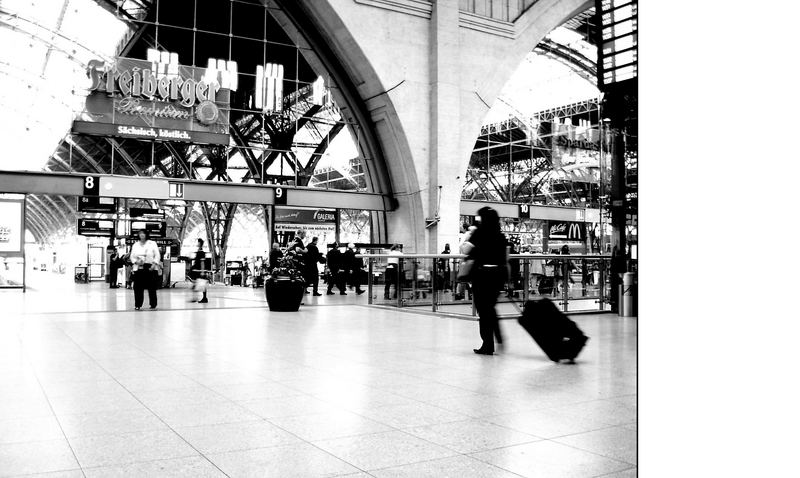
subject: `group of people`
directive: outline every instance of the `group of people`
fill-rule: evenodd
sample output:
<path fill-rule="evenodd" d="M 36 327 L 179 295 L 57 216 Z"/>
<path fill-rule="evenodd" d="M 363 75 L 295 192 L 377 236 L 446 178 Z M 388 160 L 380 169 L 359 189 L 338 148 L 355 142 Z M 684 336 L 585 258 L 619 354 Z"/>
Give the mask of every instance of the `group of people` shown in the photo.
<path fill-rule="evenodd" d="M 325 256 L 319 250 L 318 237 L 313 237 L 309 244 L 304 244 L 302 234 L 297 234 L 285 253 L 281 249 L 277 243 L 273 244 L 269 257 L 269 271 L 279 266 L 285 255 L 291 255 L 295 263 L 299 264 L 307 289 L 311 288 L 310 292 L 314 296 L 322 296 L 318 289 L 320 280 L 319 264 L 327 264 L 327 295 L 335 295 L 332 288 L 337 287 L 340 295 L 347 295 L 346 290 L 348 285 L 354 288 L 357 296 L 366 292 L 361 287 L 364 264 L 362 259 L 357 257 L 358 251 L 353 243 L 349 244 L 343 253 L 338 242 L 334 243 Z"/>
<path fill-rule="evenodd" d="M 498 212 L 489 207 L 479 209 L 474 225 L 470 227 L 459 249 L 473 264 L 470 280 L 475 307 L 479 316 L 479 328 L 482 345 L 474 350 L 475 354 L 492 355 L 495 350 L 495 343 L 502 346 L 503 338 L 495 308 L 500 294 L 512 276 L 512 265 L 509 260 L 508 242 L 501 230 Z M 359 295 L 366 292 L 360 287 L 364 264 L 352 242 L 343 253 L 338 243 L 334 243 L 325 257 L 320 253 L 317 236 L 305 245 L 299 233 L 284 254 L 277 243 L 273 245 L 269 257 L 269 270 L 279 266 L 285 255 L 292 255 L 294 261 L 300 265 L 306 285 L 314 296 L 321 296 L 318 290 L 320 276 L 318 264 L 327 264 L 327 295 L 335 295 L 332 288 L 336 287 L 341 295 L 346 295 L 346 286 L 351 285 Z M 161 262 L 161 256 L 157 245 L 149 239 L 146 231 L 139 231 L 138 241 L 133 244 L 129 257 L 133 267 L 133 285 L 136 311 L 143 307 L 144 289 L 148 290 L 150 309 L 157 308 L 157 279 Z M 398 264 L 401 253 L 398 246 L 393 246 L 389 253 L 386 280 L 385 298 L 389 297 L 390 285 L 397 282 Z M 199 239 L 191 274 L 198 278 L 204 256 L 202 239 Z"/>
<path fill-rule="evenodd" d="M 161 251 L 155 241 L 151 240 L 146 230 L 141 230 L 136 233 L 137 241 L 132 244 L 130 251 L 122 256 L 117 250 L 113 250 L 109 259 L 110 288 L 118 288 L 117 273 L 123 267 L 130 267 L 130 276 L 126 278 L 126 288 L 132 288 L 134 293 L 134 307 L 138 312 L 144 304 L 144 291 L 148 292 L 149 309 L 156 309 L 158 305 L 157 291 L 161 282 L 163 267 Z M 197 250 L 191 262 L 191 269 L 188 275 L 194 285 L 193 289 L 198 295 L 191 302 L 207 303 L 207 272 L 203 264 L 205 256 L 203 239 L 197 239 Z"/>

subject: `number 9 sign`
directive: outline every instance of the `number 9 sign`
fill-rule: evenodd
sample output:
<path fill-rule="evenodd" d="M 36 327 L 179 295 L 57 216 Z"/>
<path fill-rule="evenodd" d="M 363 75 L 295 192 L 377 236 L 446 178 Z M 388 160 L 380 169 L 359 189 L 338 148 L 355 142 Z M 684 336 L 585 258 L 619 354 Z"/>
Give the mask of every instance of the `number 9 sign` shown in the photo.
<path fill-rule="evenodd" d="M 276 205 L 287 205 L 287 192 L 288 192 L 285 188 L 281 187 L 276 187 L 274 190 L 274 195 L 275 199 L 274 201 Z"/>

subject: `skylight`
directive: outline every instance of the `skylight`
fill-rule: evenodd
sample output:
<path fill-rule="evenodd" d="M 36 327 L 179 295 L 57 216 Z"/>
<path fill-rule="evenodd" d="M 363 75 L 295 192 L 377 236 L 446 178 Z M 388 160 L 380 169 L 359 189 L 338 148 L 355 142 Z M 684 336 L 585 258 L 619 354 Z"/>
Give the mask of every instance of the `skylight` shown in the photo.
<path fill-rule="evenodd" d="M 0 157 L 0 169 L 15 170 L 41 170 L 69 130 L 76 112 L 82 109 L 87 92 L 85 68 L 90 59 L 112 59 L 118 43 L 129 27 L 92 0 L 14 0 L 0 2 L 0 69 L 0 107 L 5 113 L 0 118 L 0 142 L 3 146 L 3 153 Z"/>

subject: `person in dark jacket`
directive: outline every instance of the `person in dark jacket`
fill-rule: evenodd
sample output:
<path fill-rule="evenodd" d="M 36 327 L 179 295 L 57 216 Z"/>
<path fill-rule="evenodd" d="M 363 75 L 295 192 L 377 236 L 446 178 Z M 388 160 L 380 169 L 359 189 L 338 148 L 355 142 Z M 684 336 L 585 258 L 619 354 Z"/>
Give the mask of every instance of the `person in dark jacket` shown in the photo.
<path fill-rule="evenodd" d="M 510 274 L 506 296 L 509 298 L 515 298 L 519 296 L 516 287 L 520 278 L 521 268 L 520 259 L 510 259 L 509 264 Z M 516 244 L 514 240 L 510 240 L 508 244 L 509 250 L 509 254 L 518 254 Z"/>
<path fill-rule="evenodd" d="M 109 278 L 110 288 L 118 288 L 119 286 L 117 281 L 117 277 L 119 269 L 124 266 L 124 261 L 120 257 L 116 248 L 113 248 L 111 255 L 109 259 Z"/>
<path fill-rule="evenodd" d="M 438 290 L 450 290 L 450 277 L 451 273 L 450 262 L 448 259 L 442 258 L 437 260 L 437 265 L 438 273 L 435 285 Z M 447 255 L 451 254 L 451 248 L 449 243 L 445 244 L 443 251 L 439 254 L 443 255 Z"/>
<path fill-rule="evenodd" d="M 490 207 L 484 207 L 479 210 L 476 219 L 477 227 L 469 240 L 467 255 L 474 263 L 471 281 L 475 306 L 479 317 L 479 327 L 482 344 L 480 348 L 474 350 L 475 354 L 491 355 L 495 352 L 494 339 L 502 346 L 503 340 L 495 307 L 500 293 L 508 277 L 507 242 L 505 235 L 501 231 L 498 213 Z"/>
<path fill-rule="evenodd" d="M 327 264 L 329 272 L 329 277 L 327 287 L 327 295 L 335 295 L 332 289 L 335 285 L 339 290 L 340 295 L 346 295 L 346 274 L 343 254 L 339 249 L 339 243 L 335 243 L 327 255 Z"/>
<path fill-rule="evenodd" d="M 343 256 L 348 281 L 350 285 L 354 287 L 357 295 L 362 295 L 365 291 L 361 287 L 361 276 L 363 272 L 363 260 L 357 256 L 357 252 L 354 244 L 350 243 Z"/>
<path fill-rule="evenodd" d="M 204 271 L 205 252 L 203 251 L 204 242 L 202 238 L 198 238 L 197 243 L 197 250 L 194 257 L 190 273 L 190 277 L 195 281 L 194 289 L 197 291 L 202 293 L 202 297 L 199 299 L 194 298 L 193 302 L 204 303 L 208 303 L 207 292 L 207 288 L 208 280 L 206 279 L 207 275 L 207 271 Z"/>
<path fill-rule="evenodd" d="M 311 286 L 312 288 L 313 296 L 319 296 L 323 295 L 318 292 L 319 278 L 319 272 L 317 264 L 323 261 L 317 245 L 318 241 L 318 237 L 313 237 L 311 243 L 306 246 L 306 252 L 304 256 L 305 274 L 307 286 Z"/>
<path fill-rule="evenodd" d="M 279 266 L 280 262 L 283 257 L 283 252 L 282 252 L 278 243 L 273 243 L 269 256 L 268 271 L 271 272 L 275 268 Z"/>

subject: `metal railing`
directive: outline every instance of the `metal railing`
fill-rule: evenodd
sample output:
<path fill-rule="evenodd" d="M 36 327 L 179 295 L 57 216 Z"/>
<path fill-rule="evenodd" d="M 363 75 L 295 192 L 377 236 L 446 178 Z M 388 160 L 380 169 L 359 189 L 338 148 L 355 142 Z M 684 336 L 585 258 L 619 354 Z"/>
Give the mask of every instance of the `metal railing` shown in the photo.
<path fill-rule="evenodd" d="M 562 311 L 571 313 L 590 312 L 611 312 L 611 283 L 610 270 L 611 256 L 603 255 L 514 254 L 509 257 L 510 276 L 505 288 L 500 293 L 498 304 L 499 315 L 519 315 L 512 302 L 521 307 L 524 301 L 546 297 L 551 299 Z M 460 264 L 467 256 L 456 254 L 406 254 L 394 256 L 385 254 L 362 254 L 367 270 L 368 304 L 401 308 L 408 307 L 430 308 L 433 313 L 462 316 L 476 316 L 470 284 L 456 282 L 456 278 Z"/>

